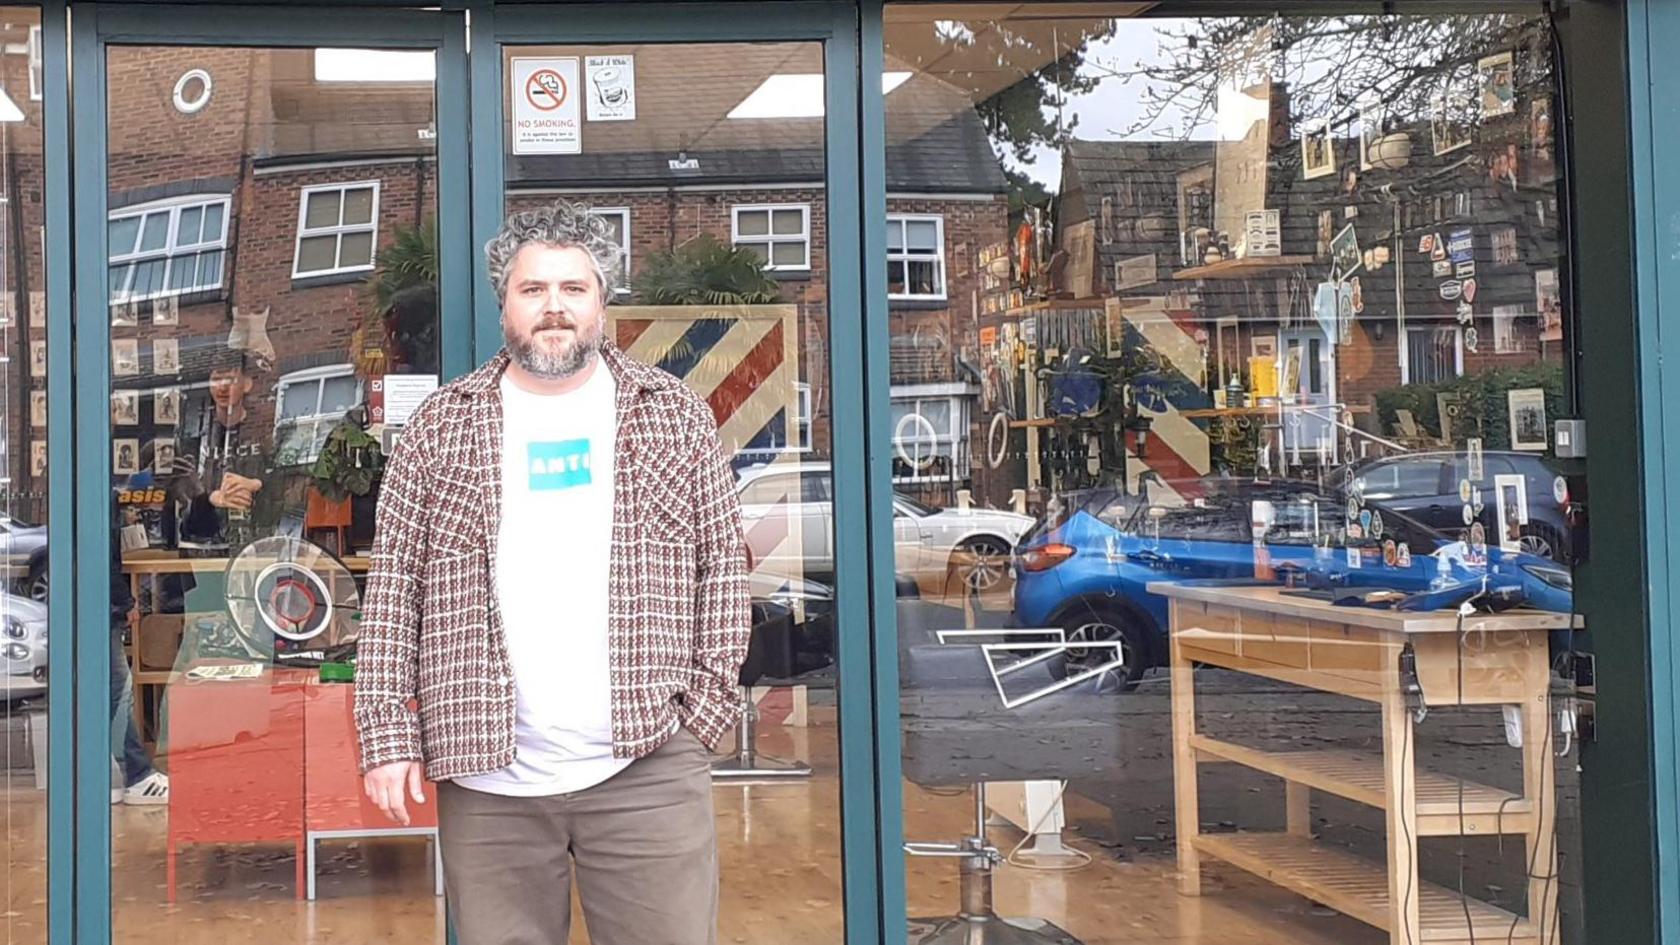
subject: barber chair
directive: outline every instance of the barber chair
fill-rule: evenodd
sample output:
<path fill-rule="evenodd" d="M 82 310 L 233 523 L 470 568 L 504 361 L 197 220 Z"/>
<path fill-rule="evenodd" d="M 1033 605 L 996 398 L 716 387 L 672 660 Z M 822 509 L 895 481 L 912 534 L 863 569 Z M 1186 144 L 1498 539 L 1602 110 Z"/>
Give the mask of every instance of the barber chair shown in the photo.
<path fill-rule="evenodd" d="M 813 632 L 805 623 L 825 619 L 803 610 L 798 614 L 784 603 L 757 599 L 752 604 L 753 624 L 747 655 L 739 674 L 742 710 L 736 731 L 735 755 L 714 761 L 712 769 L 713 780 L 731 781 L 796 779 L 810 777 L 810 765 L 797 761 L 787 761 L 761 755 L 755 746 L 759 712 L 752 697 L 752 687 L 772 677 L 785 679 L 795 676 L 803 662 L 800 641 Z"/>
<path fill-rule="evenodd" d="M 993 875 L 1005 857 L 986 839 L 987 808 L 984 789 L 987 782 L 1062 779 L 1089 775 L 1099 759 L 1116 757 L 1122 748 L 1118 715 L 1125 701 L 1100 687 L 1100 676 L 1035 699 L 1017 698 L 1058 683 L 1041 661 L 1006 676 L 1012 709 L 999 693 L 994 667 L 975 638 L 939 632 L 968 629 L 962 609 L 908 599 L 898 604 L 905 777 L 923 787 L 972 786 L 974 818 L 970 834 L 955 841 L 905 843 L 909 856 L 956 858 L 960 875 L 959 900 L 952 915 L 910 921 L 909 941 L 915 945 L 1080 945 L 1077 939 L 1043 918 L 1000 918 L 993 909 Z M 1029 635 L 1000 629 L 992 640 L 1021 640 Z"/>

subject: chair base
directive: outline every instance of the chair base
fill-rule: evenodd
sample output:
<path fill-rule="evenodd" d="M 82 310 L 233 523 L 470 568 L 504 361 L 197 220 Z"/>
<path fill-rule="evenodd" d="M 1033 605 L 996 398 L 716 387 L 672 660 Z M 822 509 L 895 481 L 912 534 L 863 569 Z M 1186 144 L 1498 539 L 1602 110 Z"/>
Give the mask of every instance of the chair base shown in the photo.
<path fill-rule="evenodd" d="M 910 919 L 907 941 L 913 945 L 1083 945 L 1078 939 L 1048 921 L 1034 918 L 1006 919 L 993 915 L 967 917 L 959 916 L 924 919 Z"/>
<path fill-rule="evenodd" d="M 810 777 L 811 773 L 809 765 L 795 761 L 787 761 L 756 755 L 749 757 L 737 755 L 715 761 L 712 766 L 712 776 L 714 780 L 786 780 Z"/>

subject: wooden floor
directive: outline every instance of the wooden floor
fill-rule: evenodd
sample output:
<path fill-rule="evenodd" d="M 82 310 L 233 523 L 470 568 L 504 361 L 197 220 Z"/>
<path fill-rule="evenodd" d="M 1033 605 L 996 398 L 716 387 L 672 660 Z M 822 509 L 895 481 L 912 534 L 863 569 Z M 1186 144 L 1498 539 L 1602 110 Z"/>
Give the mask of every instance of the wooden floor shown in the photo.
<path fill-rule="evenodd" d="M 247 848 L 188 850 L 181 859 L 181 901 L 173 907 L 164 902 L 164 809 L 113 807 L 115 941 L 137 945 L 365 945 L 370 942 L 443 942 L 443 901 L 433 896 L 426 845 L 413 839 L 323 845 L 318 899 L 311 904 L 294 899 L 290 850 Z M 1066 840 L 1095 857 L 1092 866 L 1073 872 L 1036 872 L 1008 865 L 997 875 L 997 908 L 1002 915 L 1035 915 L 1052 920 L 1088 943 L 1124 945 L 1376 945 L 1387 939 L 1369 927 L 1325 911 L 1228 868 L 1211 867 L 1202 899 L 1178 897 L 1171 857 L 1151 857 L 1122 862 L 1072 829 Z M 759 945 L 842 942 L 840 829 L 834 731 L 818 711 L 813 729 L 764 729 L 760 746 L 769 754 L 809 758 L 818 772 L 812 780 L 795 784 L 717 786 L 715 795 L 723 870 L 720 942 Z M 5 795 L 8 863 L 0 943 L 26 945 L 46 942 L 43 861 L 46 825 L 43 796 L 20 778 Z M 907 784 L 905 822 L 912 840 L 956 839 L 973 810 L 965 794 L 931 794 Z M 956 863 L 950 859 L 911 859 L 907 888 L 912 916 L 949 914 L 957 898 Z M 1108 812 L 1085 799 L 1069 797 L 1070 823 L 1102 823 Z M 1008 851 L 1020 838 L 1011 827 L 996 827 L 991 840 Z M 586 930 L 578 928 L 572 942 L 587 942 Z"/>

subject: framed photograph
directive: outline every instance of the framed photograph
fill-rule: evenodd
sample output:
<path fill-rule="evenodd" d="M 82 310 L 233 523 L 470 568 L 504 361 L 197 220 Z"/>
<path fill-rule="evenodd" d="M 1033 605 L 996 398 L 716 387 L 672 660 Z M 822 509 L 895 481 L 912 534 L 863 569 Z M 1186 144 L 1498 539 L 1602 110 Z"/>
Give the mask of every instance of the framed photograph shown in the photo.
<path fill-rule="evenodd" d="M 175 326 L 179 324 L 179 296 L 171 296 L 170 297 L 154 300 L 152 304 L 152 320 L 154 325 L 161 326 Z"/>
<path fill-rule="evenodd" d="M 46 305 L 46 299 L 44 291 L 29 291 L 29 323 L 31 327 L 43 327 L 46 323 L 45 315 Z"/>
<path fill-rule="evenodd" d="M 178 425 L 180 421 L 181 393 L 178 388 L 169 387 L 157 389 L 153 395 L 153 422 L 157 425 Z"/>
<path fill-rule="evenodd" d="M 137 339 L 114 339 L 112 343 L 112 370 L 115 377 L 126 377 L 138 375 L 140 370 L 138 343 Z"/>
<path fill-rule="evenodd" d="M 139 324 L 137 314 L 138 310 L 137 303 L 130 301 L 120 301 L 111 304 L 111 327 L 135 327 Z"/>
<path fill-rule="evenodd" d="M 1279 390 L 1286 403 L 1293 403 L 1300 390 L 1302 347 L 1297 345 L 1290 348 L 1285 356 Z"/>
<path fill-rule="evenodd" d="M 1516 112 L 1516 99 L 1514 83 L 1514 55 L 1508 51 L 1479 59 L 1477 63 L 1477 69 L 1481 115 L 1483 119 L 1512 114 Z"/>
<path fill-rule="evenodd" d="M 47 374 L 48 365 L 47 352 L 47 344 L 45 340 L 31 341 L 30 350 L 30 356 L 31 372 L 33 376 L 45 378 Z"/>
<path fill-rule="evenodd" d="M 1336 158 L 1334 144 L 1327 121 L 1320 120 L 1315 122 L 1304 124 L 1301 136 L 1301 143 L 1303 178 L 1309 180 L 1334 175 L 1336 168 Z"/>
<path fill-rule="evenodd" d="M 1526 313 L 1523 305 L 1501 305 L 1492 307 L 1494 354 L 1506 354 L 1521 353 L 1522 347 L 1516 335 L 1515 326 L 1516 319 Z"/>
<path fill-rule="evenodd" d="M 31 426 L 35 429 L 45 429 L 48 421 L 47 412 L 47 395 L 45 391 L 36 390 L 30 392 L 30 406 Z"/>
<path fill-rule="evenodd" d="M 1520 474 L 1496 474 L 1494 478 L 1495 506 L 1499 545 L 1504 551 L 1521 551 L 1522 527 L 1529 524 L 1529 512 L 1527 502 L 1525 477 Z"/>
<path fill-rule="evenodd" d="M 153 364 L 153 372 L 157 375 L 176 375 L 180 373 L 179 340 L 172 338 L 154 340 L 152 344 Z"/>
<path fill-rule="evenodd" d="M 1513 389 L 1508 392 L 1508 405 L 1511 449 L 1519 451 L 1545 451 L 1549 444 L 1544 393 L 1542 389 L 1537 388 Z"/>
<path fill-rule="evenodd" d="M 133 475 L 139 472 L 138 462 L 139 446 L 139 440 L 126 438 L 113 440 L 113 472 L 117 475 Z"/>
<path fill-rule="evenodd" d="M 1520 262 L 1516 227 L 1507 225 L 1494 227 L 1490 232 L 1490 241 L 1495 265 L 1513 265 Z"/>
<path fill-rule="evenodd" d="M 1541 328 L 1540 337 L 1542 341 L 1562 341 L 1561 320 L 1561 297 L 1557 269 L 1546 269 L 1535 271 L 1536 306 Z"/>
<path fill-rule="evenodd" d="M 111 408 L 112 425 L 117 426 L 135 426 L 139 424 L 139 390 L 118 390 L 111 393 Z"/>
<path fill-rule="evenodd" d="M 1354 226 L 1348 223 L 1333 239 L 1331 244 L 1332 266 L 1332 280 L 1339 282 L 1346 279 L 1362 265 L 1362 259 Z"/>
<path fill-rule="evenodd" d="M 1431 106 L 1431 121 L 1432 152 L 1437 157 L 1468 147 L 1472 143 L 1474 126 L 1470 98 L 1460 91 L 1449 88 L 1434 99 Z"/>
<path fill-rule="evenodd" d="M 47 444 L 43 441 L 32 442 L 31 457 L 31 468 L 33 476 L 40 477 L 47 475 Z"/>
<path fill-rule="evenodd" d="M 1252 357 L 1261 357 L 1275 360 L 1277 349 L 1277 339 L 1275 335 L 1265 334 L 1252 335 L 1250 344 Z"/>
<path fill-rule="evenodd" d="M 1331 247 L 1335 234 L 1335 216 L 1333 210 L 1327 209 L 1319 211 L 1317 227 L 1316 256 L 1320 258 L 1328 258 L 1331 253 Z"/>
<path fill-rule="evenodd" d="M 1375 142 L 1383 136 L 1384 106 L 1379 102 L 1367 100 L 1359 105 L 1357 144 L 1360 170 L 1371 170 L 1375 167 L 1372 161 Z"/>
<path fill-rule="evenodd" d="M 161 475 L 168 475 L 173 469 L 176 457 L 176 441 L 172 439 L 157 439 L 153 441 L 154 453 L 153 470 Z"/>

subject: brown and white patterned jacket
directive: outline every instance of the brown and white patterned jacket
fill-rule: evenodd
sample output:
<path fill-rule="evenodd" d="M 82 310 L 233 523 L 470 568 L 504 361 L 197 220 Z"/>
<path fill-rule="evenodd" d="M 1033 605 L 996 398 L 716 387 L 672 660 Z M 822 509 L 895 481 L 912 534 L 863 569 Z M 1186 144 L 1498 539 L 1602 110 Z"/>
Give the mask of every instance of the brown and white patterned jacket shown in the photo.
<path fill-rule="evenodd" d="M 509 360 L 505 350 L 473 373 L 441 388 L 416 411 L 389 459 L 383 479 L 359 642 L 354 701 L 362 770 L 400 760 L 423 760 L 428 779 L 446 780 L 498 770 L 514 760 L 515 689 L 494 582 L 501 503 L 503 414 L 499 382 Z M 747 561 L 733 481 L 708 404 L 671 374 L 631 360 L 609 343 L 602 356 L 617 381 L 613 535 L 610 567 L 609 658 L 615 757 L 634 758 L 653 752 L 683 725 L 710 746 L 735 723 L 739 711 L 738 674 L 751 632 Z M 564 619 L 565 597 L 556 592 L 555 619 Z"/>

